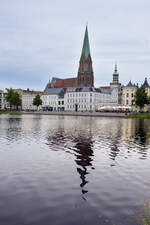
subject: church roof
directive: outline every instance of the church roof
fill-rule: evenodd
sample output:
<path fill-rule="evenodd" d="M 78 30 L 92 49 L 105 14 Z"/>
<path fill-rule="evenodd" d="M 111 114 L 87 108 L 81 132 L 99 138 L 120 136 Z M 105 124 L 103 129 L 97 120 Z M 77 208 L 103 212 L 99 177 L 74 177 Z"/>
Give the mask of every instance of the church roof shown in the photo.
<path fill-rule="evenodd" d="M 110 88 L 110 86 L 101 86 L 100 89 L 102 89 L 109 90 Z"/>
<path fill-rule="evenodd" d="M 90 48 L 88 34 L 88 29 L 86 25 L 86 27 L 85 34 L 83 43 L 82 54 L 85 58 L 86 60 L 90 54 Z"/>
<path fill-rule="evenodd" d="M 74 78 L 68 78 L 64 79 L 53 77 L 51 83 L 51 87 L 58 88 L 62 88 L 73 87 L 77 87 L 78 81 L 76 77 Z"/>

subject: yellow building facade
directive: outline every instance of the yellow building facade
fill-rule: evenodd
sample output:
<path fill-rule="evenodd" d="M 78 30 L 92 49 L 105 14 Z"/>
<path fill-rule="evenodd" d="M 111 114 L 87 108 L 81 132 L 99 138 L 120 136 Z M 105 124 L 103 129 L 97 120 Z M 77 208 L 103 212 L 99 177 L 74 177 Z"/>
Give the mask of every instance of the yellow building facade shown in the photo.
<path fill-rule="evenodd" d="M 134 105 L 135 93 L 138 87 L 137 85 L 133 84 L 132 84 L 131 80 L 127 85 L 122 87 L 122 105 L 126 106 L 130 106 Z"/>

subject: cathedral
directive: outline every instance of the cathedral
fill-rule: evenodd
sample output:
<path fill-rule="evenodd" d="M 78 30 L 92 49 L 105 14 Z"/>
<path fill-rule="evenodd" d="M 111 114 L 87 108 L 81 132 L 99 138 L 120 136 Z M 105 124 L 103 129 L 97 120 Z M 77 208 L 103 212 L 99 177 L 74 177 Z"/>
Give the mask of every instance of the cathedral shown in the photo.
<path fill-rule="evenodd" d="M 94 76 L 92 64 L 92 60 L 90 52 L 90 47 L 89 43 L 88 30 L 87 25 L 86 27 L 83 44 L 82 51 L 80 59 L 78 72 L 77 77 L 64 79 L 53 77 L 51 81 L 47 84 L 45 90 L 46 90 L 49 88 L 59 88 L 78 87 L 94 87 Z"/>

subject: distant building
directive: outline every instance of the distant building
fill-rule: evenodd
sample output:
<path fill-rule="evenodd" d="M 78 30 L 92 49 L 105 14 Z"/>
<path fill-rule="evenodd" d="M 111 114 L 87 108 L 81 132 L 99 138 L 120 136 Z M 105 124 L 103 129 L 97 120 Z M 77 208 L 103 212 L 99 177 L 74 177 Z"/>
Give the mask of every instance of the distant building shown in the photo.
<path fill-rule="evenodd" d="M 4 93 L 1 89 L 0 92 L 0 110 L 4 109 L 5 107 L 5 102 Z"/>
<path fill-rule="evenodd" d="M 117 88 L 121 86 L 121 83 L 119 83 L 119 75 L 117 67 L 117 64 L 115 64 L 115 69 L 113 75 L 113 82 L 110 83 L 110 87 L 112 88 L 116 88 L 117 86 Z"/>
<path fill-rule="evenodd" d="M 98 109 L 98 95 L 100 94 L 97 92 L 101 90 L 96 91 L 96 89 L 92 87 L 78 87 L 76 88 L 67 88 L 65 96 L 65 110 L 68 111 L 94 111 Z"/>
<path fill-rule="evenodd" d="M 103 90 L 108 90 L 117 89 L 116 91 L 118 94 L 118 100 L 117 98 L 118 105 L 121 105 L 122 97 L 122 87 L 120 82 L 119 81 L 119 75 L 117 67 L 117 64 L 115 64 L 115 69 L 113 73 L 113 80 L 110 84 L 110 86 L 101 86 L 100 89 Z"/>
<path fill-rule="evenodd" d="M 84 38 L 82 51 L 80 60 L 79 64 L 78 75 L 78 86 L 87 87 L 94 87 L 94 76 L 92 64 L 92 60 L 90 52 L 90 48 L 88 34 L 88 30 L 86 25 L 86 29 Z"/>
<path fill-rule="evenodd" d="M 119 89 L 115 88 L 108 90 L 102 90 L 98 88 L 90 87 L 79 87 L 73 88 L 75 87 L 72 87 L 68 88 L 50 88 L 44 91 L 44 93 L 42 96 L 42 106 L 43 110 L 54 111 L 94 111 L 98 110 L 101 106 L 114 106 L 118 105 L 118 90 Z"/>
<path fill-rule="evenodd" d="M 125 86 L 122 87 L 122 104 L 126 106 L 130 106 L 134 105 L 135 95 L 135 93 L 138 87 L 139 86 L 131 83 L 133 82 L 129 81 L 129 83 Z"/>
<path fill-rule="evenodd" d="M 119 104 L 118 99 L 118 88 L 113 88 L 109 89 L 100 89 L 99 102 L 98 106 L 100 107 L 103 106 L 117 106 Z"/>
<path fill-rule="evenodd" d="M 65 110 L 68 111 L 96 111 L 102 106 L 110 105 L 114 106 L 118 104 L 118 101 L 117 103 L 118 97 L 117 99 L 118 94 L 117 89 L 107 90 L 102 90 L 97 88 L 91 87 L 81 87 L 77 88 L 67 88 L 65 96 L 65 104 L 66 102 Z"/>
<path fill-rule="evenodd" d="M 44 110 L 57 111 L 63 110 L 68 111 L 96 111 L 102 106 L 111 105 L 109 106 L 118 105 L 120 83 L 119 82 L 119 75 L 117 71 L 117 64 L 115 67 L 115 71 L 113 75 L 113 83 L 111 83 L 111 86 L 107 87 L 98 88 L 94 88 L 94 77 L 90 47 L 88 33 L 88 29 L 86 25 L 86 27 L 82 50 L 79 64 L 78 73 L 76 78 L 72 78 L 62 79 L 54 77 L 52 78 L 51 82 L 48 83 L 42 96 L 42 100 L 43 102 L 42 107 Z"/>
<path fill-rule="evenodd" d="M 50 80 L 49 83 L 46 85 L 45 90 L 47 90 L 49 88 L 62 88 L 73 87 L 77 87 L 78 83 L 77 78 L 68 78 L 64 79 L 53 77 L 50 83 Z"/>
<path fill-rule="evenodd" d="M 33 105 L 33 101 L 37 94 L 38 95 L 39 93 L 40 97 L 43 93 L 44 92 L 36 91 L 32 91 L 34 90 L 30 91 L 29 89 L 26 90 L 18 89 L 20 92 L 21 97 L 22 101 L 22 110 L 36 110 L 37 108 L 37 107 Z"/>
<path fill-rule="evenodd" d="M 42 106 L 43 110 L 50 111 L 64 111 L 65 109 L 65 104 L 64 100 L 65 90 L 64 88 L 50 88 L 46 90 L 45 90 L 41 98 L 42 100 Z"/>
<path fill-rule="evenodd" d="M 84 38 L 82 51 L 80 59 L 78 72 L 77 77 L 63 79 L 55 77 L 54 76 L 50 82 L 46 85 L 45 90 L 49 89 L 50 88 L 61 88 L 76 87 L 80 86 L 85 87 L 93 87 L 94 85 L 94 75 L 93 71 L 92 62 L 90 51 L 89 39 L 88 34 L 88 29 L 86 25 L 86 28 Z"/>

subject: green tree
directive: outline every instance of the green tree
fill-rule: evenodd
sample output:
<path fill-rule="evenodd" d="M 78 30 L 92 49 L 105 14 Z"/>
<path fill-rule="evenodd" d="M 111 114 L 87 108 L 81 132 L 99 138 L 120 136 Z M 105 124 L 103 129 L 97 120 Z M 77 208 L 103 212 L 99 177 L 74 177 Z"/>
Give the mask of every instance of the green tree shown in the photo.
<path fill-rule="evenodd" d="M 22 102 L 18 93 L 19 92 L 14 92 L 13 96 L 12 97 L 12 101 L 13 107 L 14 105 L 17 110 L 18 110 L 18 106 L 21 106 Z"/>
<path fill-rule="evenodd" d="M 21 106 L 21 100 L 19 94 L 16 92 L 11 88 L 9 90 L 7 87 L 6 91 L 7 91 L 5 94 L 5 98 L 7 102 L 8 102 L 10 106 L 10 111 L 12 108 L 12 106 L 16 107 L 17 111 L 18 110 L 18 106 Z"/>
<path fill-rule="evenodd" d="M 5 99 L 9 104 L 10 106 L 10 111 L 12 109 L 13 103 L 13 99 L 14 91 L 11 87 L 10 89 L 6 88 Z"/>
<path fill-rule="evenodd" d="M 145 104 L 148 104 L 148 97 L 144 86 L 142 86 L 136 90 L 135 97 L 135 102 L 136 106 L 139 106 L 140 108 L 141 111 Z"/>
<path fill-rule="evenodd" d="M 38 95 L 37 94 L 33 100 L 33 105 L 37 106 L 37 110 L 39 106 L 42 105 L 42 101 L 39 94 Z"/>

